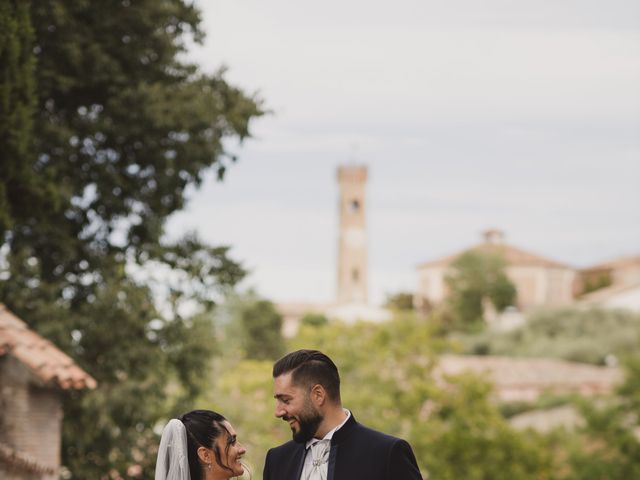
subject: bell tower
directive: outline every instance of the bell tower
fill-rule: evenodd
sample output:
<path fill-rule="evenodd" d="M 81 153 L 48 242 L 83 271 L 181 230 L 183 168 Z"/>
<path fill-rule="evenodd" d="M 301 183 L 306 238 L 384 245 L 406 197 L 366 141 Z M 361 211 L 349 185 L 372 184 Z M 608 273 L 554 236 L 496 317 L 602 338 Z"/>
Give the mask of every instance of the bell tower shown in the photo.
<path fill-rule="evenodd" d="M 337 171 L 337 178 L 339 186 L 339 223 L 337 300 L 338 304 L 355 303 L 366 304 L 368 300 L 367 271 L 367 241 L 365 219 L 365 187 L 368 175 L 367 166 L 353 166 L 340 166 Z"/>

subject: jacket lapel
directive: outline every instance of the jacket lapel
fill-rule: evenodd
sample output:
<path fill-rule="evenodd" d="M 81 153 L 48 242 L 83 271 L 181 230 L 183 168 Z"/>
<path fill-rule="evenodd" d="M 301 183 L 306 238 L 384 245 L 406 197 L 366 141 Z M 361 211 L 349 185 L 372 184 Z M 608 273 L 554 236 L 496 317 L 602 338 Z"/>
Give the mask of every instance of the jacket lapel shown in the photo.
<path fill-rule="evenodd" d="M 346 439 L 357 424 L 353 415 L 353 413 L 351 413 L 350 417 L 344 425 L 334 433 L 331 442 L 331 447 L 328 464 L 327 480 L 335 480 L 335 475 L 336 461 L 341 443 Z"/>
<path fill-rule="evenodd" d="M 327 480 L 334 480 L 335 468 L 336 460 L 339 447 L 338 443 L 331 446 L 329 458 L 328 463 L 328 471 Z"/>
<path fill-rule="evenodd" d="M 295 457 L 292 463 L 294 465 L 298 464 L 295 472 L 295 476 L 292 477 L 291 480 L 300 480 L 302 473 L 306 454 L 306 450 L 305 446 L 301 444 L 298 448 L 295 454 Z"/>

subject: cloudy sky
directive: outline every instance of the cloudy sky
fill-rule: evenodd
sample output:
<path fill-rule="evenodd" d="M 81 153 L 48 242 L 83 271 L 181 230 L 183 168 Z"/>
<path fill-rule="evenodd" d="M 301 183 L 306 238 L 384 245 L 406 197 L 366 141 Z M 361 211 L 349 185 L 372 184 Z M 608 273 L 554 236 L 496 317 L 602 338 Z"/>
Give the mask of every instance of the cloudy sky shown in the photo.
<path fill-rule="evenodd" d="M 272 113 L 254 123 L 254 139 L 233 148 L 240 162 L 230 169 L 223 184 L 212 179 L 192 195 L 188 209 L 170 220 L 171 234 L 194 229 L 212 243 L 233 245 L 232 253 L 252 271 L 244 285 L 256 287 L 260 293 L 276 301 L 331 301 L 335 294 L 335 260 L 337 249 L 337 188 L 334 170 L 341 163 L 361 163 L 369 165 L 368 213 L 370 296 L 380 303 L 387 293 L 414 289 L 416 264 L 458 251 L 479 241 L 481 231 L 491 226 L 505 230 L 509 244 L 579 267 L 627 254 L 640 254 L 640 3 L 636 0 L 450 0 L 342 1 L 304 2 L 289 0 L 200 0 L 207 37 L 206 44 L 190 53 L 209 72 L 226 64 L 230 81 L 251 93 L 258 92 Z"/>

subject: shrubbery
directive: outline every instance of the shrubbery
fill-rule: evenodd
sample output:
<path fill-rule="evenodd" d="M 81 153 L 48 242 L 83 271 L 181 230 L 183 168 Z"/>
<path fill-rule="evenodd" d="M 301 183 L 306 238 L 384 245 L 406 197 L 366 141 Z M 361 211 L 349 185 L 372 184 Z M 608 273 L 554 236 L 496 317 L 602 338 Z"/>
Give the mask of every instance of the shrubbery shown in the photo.
<path fill-rule="evenodd" d="M 496 355 L 542 357 L 550 357 L 601 365 L 613 362 L 635 352 L 640 350 L 640 315 L 628 311 L 591 309 L 587 310 L 572 309 L 541 310 L 531 315 L 524 326 L 516 330 L 508 332 L 495 332 L 488 330 L 476 335 L 459 335 L 452 337 L 458 341 L 466 353 Z"/>
<path fill-rule="evenodd" d="M 384 324 L 359 323 L 352 325 L 332 322 L 321 326 L 302 325 L 299 334 L 289 341 L 288 349 L 317 348 L 332 356 L 341 370 L 343 406 L 352 410 L 357 420 L 369 426 L 406 439 L 411 443 L 425 478 L 435 479 L 552 480 L 553 456 L 545 438 L 532 432 L 523 433 L 512 428 L 490 400 L 491 386 L 480 379 L 469 376 L 451 378 L 447 385 L 435 383 L 432 373 L 438 354 L 444 347 L 442 339 L 434 335 L 432 327 L 414 315 L 406 314 Z M 253 478 L 260 480 L 265 450 L 291 438 L 288 426 L 274 417 L 274 403 L 272 396 L 271 362 L 257 362 L 238 358 L 219 359 L 214 386 L 201 403 L 204 407 L 218 409 L 230 418 L 243 442 L 249 446 L 247 457 L 253 468 Z"/>

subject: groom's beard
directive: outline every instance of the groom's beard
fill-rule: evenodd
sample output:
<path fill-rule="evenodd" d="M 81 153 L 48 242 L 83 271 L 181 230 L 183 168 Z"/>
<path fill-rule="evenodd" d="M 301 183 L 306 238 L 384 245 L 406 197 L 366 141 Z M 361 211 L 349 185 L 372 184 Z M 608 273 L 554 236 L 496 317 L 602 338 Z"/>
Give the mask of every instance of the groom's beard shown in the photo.
<path fill-rule="evenodd" d="M 296 431 L 292 429 L 293 440 L 298 443 L 305 443 L 313 438 L 320 424 L 324 418 L 318 411 L 312 407 L 293 418 L 297 421 L 300 428 Z M 291 417 L 282 418 L 288 421 Z"/>

